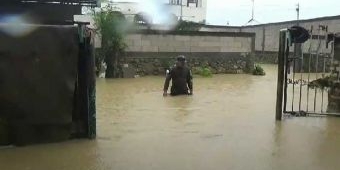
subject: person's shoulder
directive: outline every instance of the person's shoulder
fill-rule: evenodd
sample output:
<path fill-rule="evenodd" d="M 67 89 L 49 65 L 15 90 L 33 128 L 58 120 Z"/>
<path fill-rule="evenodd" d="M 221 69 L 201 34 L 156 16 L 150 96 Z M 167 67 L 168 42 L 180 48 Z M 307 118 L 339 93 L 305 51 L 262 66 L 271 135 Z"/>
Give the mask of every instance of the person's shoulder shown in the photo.
<path fill-rule="evenodd" d="M 173 74 L 176 68 L 176 67 L 173 66 L 168 69 L 168 74 L 171 75 Z"/>
<path fill-rule="evenodd" d="M 171 72 L 177 69 L 177 67 L 175 65 L 170 67 L 170 72 Z"/>

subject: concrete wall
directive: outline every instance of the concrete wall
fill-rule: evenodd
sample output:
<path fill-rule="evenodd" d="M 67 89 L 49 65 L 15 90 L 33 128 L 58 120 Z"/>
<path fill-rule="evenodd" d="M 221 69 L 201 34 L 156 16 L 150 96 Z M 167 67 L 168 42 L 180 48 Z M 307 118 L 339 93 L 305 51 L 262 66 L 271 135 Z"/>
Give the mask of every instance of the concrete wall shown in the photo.
<path fill-rule="evenodd" d="M 188 64 L 194 72 L 198 70 L 202 67 L 209 67 L 213 73 L 243 73 L 253 69 L 253 60 L 252 60 L 254 49 L 255 34 L 251 33 L 225 33 L 203 32 L 172 32 L 164 34 L 147 31 L 143 31 L 144 32 L 130 34 L 126 38 L 127 48 L 123 63 L 129 64 L 129 66 L 134 68 L 137 75 L 155 75 L 164 74 L 164 71 L 174 64 L 175 58 L 179 55 L 185 55 L 188 59 Z"/>
<path fill-rule="evenodd" d="M 289 21 L 287 22 L 273 23 L 251 26 L 238 27 L 210 26 L 203 26 L 201 31 L 224 32 L 226 31 L 231 32 L 252 32 L 256 33 L 255 50 L 257 51 L 274 52 L 278 52 L 279 42 L 279 31 L 284 28 L 288 28 L 292 26 L 296 25 L 296 21 Z M 328 32 L 340 32 L 340 16 L 331 16 L 333 17 L 314 18 L 316 19 L 302 20 L 300 21 L 300 25 L 308 29 L 310 29 L 312 25 L 314 28 L 314 34 L 318 34 L 316 30 L 320 24 L 323 25 L 327 25 L 329 29 Z M 307 43 L 304 48 L 305 51 L 307 51 L 309 44 Z"/>
<path fill-rule="evenodd" d="M 232 32 L 236 33 L 241 32 L 256 33 L 255 44 L 255 51 L 260 52 L 264 52 L 273 54 L 278 51 L 279 43 L 279 31 L 284 28 L 288 28 L 295 25 L 296 21 L 289 21 L 287 22 L 273 23 L 251 26 L 238 27 L 232 26 L 220 26 L 206 25 L 202 25 L 200 31 L 207 32 Z M 318 34 L 316 30 L 320 24 L 323 25 L 327 25 L 329 28 L 328 32 L 340 32 L 340 16 L 331 16 L 333 17 L 314 18 L 316 19 L 302 20 L 300 21 L 300 25 L 308 29 L 310 29 L 312 25 L 314 29 L 313 34 Z M 93 22 L 90 16 L 75 16 L 75 21 L 90 21 L 93 28 Z M 307 52 L 309 45 L 308 41 L 304 47 L 304 51 Z M 100 42 L 96 40 L 96 47 L 100 47 Z M 155 29 L 162 29 L 160 26 Z M 176 8 L 176 6 L 173 7 Z"/>
<path fill-rule="evenodd" d="M 192 52 L 215 52 L 219 53 L 230 52 L 247 52 L 249 53 L 253 51 L 252 46 L 252 36 L 238 36 L 236 32 L 236 34 L 222 35 L 223 34 L 197 35 L 191 35 L 157 34 L 131 34 L 126 37 L 126 42 L 128 46 L 127 52 Z"/>
<path fill-rule="evenodd" d="M 281 29 L 287 28 L 291 27 L 295 25 L 294 23 L 290 23 L 288 24 L 282 24 L 268 25 L 256 26 L 242 29 L 243 32 L 254 32 L 256 33 L 256 37 L 255 46 L 256 51 L 277 52 L 279 49 L 279 33 Z M 314 30 L 313 34 L 319 34 L 316 30 L 320 24 L 329 26 L 329 32 L 336 32 L 340 31 L 340 27 L 336 28 L 333 24 L 333 22 L 324 21 L 320 22 L 314 22 L 300 23 L 302 24 L 300 25 L 309 30 L 313 24 Z M 312 42 L 312 49 L 316 49 L 317 44 L 317 40 L 310 40 L 303 45 L 303 48 L 304 52 L 308 52 L 310 42 Z M 320 32 L 321 35 L 325 34 L 325 32 Z M 323 47 L 325 47 L 324 43 L 323 42 Z M 340 25 L 340 19 L 338 22 L 339 22 Z M 291 48 L 292 52 L 293 48 Z"/>
<path fill-rule="evenodd" d="M 201 27 L 200 31 L 207 32 L 242 32 L 242 27 L 226 26 L 217 26 L 209 25 L 205 25 Z"/>

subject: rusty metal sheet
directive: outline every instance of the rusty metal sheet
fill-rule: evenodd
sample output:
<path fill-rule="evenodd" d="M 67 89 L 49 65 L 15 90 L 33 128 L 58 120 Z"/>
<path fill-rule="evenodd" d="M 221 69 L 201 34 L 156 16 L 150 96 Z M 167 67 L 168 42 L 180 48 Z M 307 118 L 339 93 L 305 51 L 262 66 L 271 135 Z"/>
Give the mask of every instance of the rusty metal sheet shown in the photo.
<path fill-rule="evenodd" d="M 9 34 L 4 30 L 12 27 L 0 23 L 0 112 L 0 116 L 6 116 L 11 124 L 45 125 L 62 124 L 70 124 L 72 120 L 73 103 L 76 78 L 77 73 L 78 49 L 77 28 L 73 26 L 38 26 L 28 25 L 22 26 L 32 30 L 24 35 L 16 36 Z M 22 27 L 17 25 L 16 27 Z"/>

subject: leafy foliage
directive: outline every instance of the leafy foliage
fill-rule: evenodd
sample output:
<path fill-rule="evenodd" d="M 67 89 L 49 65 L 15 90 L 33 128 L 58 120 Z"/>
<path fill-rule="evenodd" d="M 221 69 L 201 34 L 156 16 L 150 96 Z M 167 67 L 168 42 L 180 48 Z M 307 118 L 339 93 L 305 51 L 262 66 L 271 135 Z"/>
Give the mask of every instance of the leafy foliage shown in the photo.
<path fill-rule="evenodd" d="M 205 67 L 207 68 L 203 68 L 200 75 L 204 77 L 212 77 L 212 72 L 209 68 Z"/>
<path fill-rule="evenodd" d="M 253 75 L 258 75 L 262 76 L 266 75 L 266 74 L 263 68 L 259 65 L 255 65 L 255 67 L 253 71 Z"/>
<path fill-rule="evenodd" d="M 101 63 L 104 60 L 107 64 L 106 76 L 109 78 L 117 77 L 117 73 L 119 72 L 118 67 L 118 62 L 120 54 L 122 54 L 127 46 L 124 41 L 124 37 L 126 32 L 126 21 L 124 16 L 120 11 L 116 11 L 111 7 L 109 6 L 105 8 L 102 8 L 98 11 L 94 11 L 94 19 L 97 33 L 101 36 L 102 40 L 101 47 L 97 60 L 97 63 Z"/>
<path fill-rule="evenodd" d="M 201 24 L 189 21 L 179 21 L 177 27 L 176 26 L 176 31 L 199 31 L 201 27 Z"/>

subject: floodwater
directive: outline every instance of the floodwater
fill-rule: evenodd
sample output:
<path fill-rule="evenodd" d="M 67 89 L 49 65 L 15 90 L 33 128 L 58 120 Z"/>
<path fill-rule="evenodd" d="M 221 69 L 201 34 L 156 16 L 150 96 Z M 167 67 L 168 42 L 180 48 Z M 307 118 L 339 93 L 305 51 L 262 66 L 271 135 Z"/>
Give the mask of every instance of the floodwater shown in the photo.
<path fill-rule="evenodd" d="M 0 149 L 0 170 L 7 170 L 170 170 L 297 170 L 338 170 L 340 166 L 340 118 L 312 117 L 290 117 L 281 122 L 275 122 L 276 76 L 277 66 L 264 65 L 267 75 L 263 77 L 259 77 L 248 75 L 217 75 L 212 78 L 194 78 L 195 96 L 169 97 L 162 98 L 163 77 L 150 77 L 135 79 L 109 80 L 100 79 L 97 84 L 98 138 L 92 141 L 84 140 L 76 140 L 62 143 Z"/>

